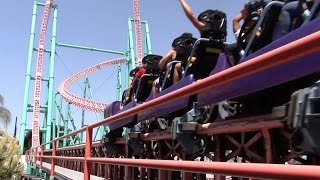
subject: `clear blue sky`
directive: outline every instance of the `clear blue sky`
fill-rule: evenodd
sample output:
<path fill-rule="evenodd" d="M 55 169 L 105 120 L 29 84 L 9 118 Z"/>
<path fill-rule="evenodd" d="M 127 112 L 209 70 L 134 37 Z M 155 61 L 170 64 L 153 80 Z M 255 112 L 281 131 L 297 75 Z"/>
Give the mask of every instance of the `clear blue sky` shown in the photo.
<path fill-rule="evenodd" d="M 133 16 L 132 0 L 56 0 L 54 4 L 58 4 L 58 27 L 57 42 L 62 43 L 73 44 L 100 48 L 119 51 L 126 51 L 126 47 L 128 26 L 128 18 Z M 0 30 L 0 59 L 1 63 L 0 70 L 0 92 L 5 98 L 5 105 L 12 113 L 12 123 L 8 125 L 7 130 L 11 134 L 13 134 L 15 116 L 18 116 L 18 124 L 20 125 L 24 92 L 25 78 L 33 4 L 33 0 L 11 0 L 1 2 L 0 15 L 0 21 L 1 25 Z M 141 20 L 148 20 L 151 36 L 152 50 L 154 54 L 164 55 L 170 48 L 172 40 L 183 32 L 190 32 L 199 37 L 198 33 L 185 16 L 177 0 L 140 0 Z M 84 69 L 93 65 L 119 56 L 110 54 L 89 52 L 80 50 L 61 48 L 56 49 L 59 57 L 56 57 L 55 90 L 63 80 Z M 242 0 L 187 0 L 196 15 L 207 9 L 218 9 L 226 12 L 228 19 L 228 35 L 227 40 L 230 44 L 235 41 L 232 32 L 232 17 L 239 13 L 240 9 L 246 1 Z M 94 98 L 100 101 L 109 103 L 115 100 L 116 96 L 116 68 L 112 67 L 93 74 L 89 76 L 93 87 Z M 80 85 L 83 86 L 83 81 L 81 80 L 70 87 L 70 91 L 77 95 L 82 96 Z M 39 35 L 40 23 L 42 18 L 43 8 L 38 8 L 37 35 Z M 77 107 L 71 108 L 76 118 L 78 128 L 81 120 L 78 118 L 81 112 Z M 46 57 L 42 76 L 46 77 L 48 70 L 47 66 L 48 58 Z M 34 83 L 32 81 L 31 86 L 30 100 L 29 103 L 32 103 Z M 94 122 L 94 118 L 91 116 L 86 119 L 86 123 Z M 28 112 L 28 126 L 31 127 L 30 123 L 32 114 Z M 51 31 L 48 30 L 47 37 L 49 43 Z M 46 90 L 44 84 L 42 87 L 42 95 Z M 36 53 L 34 53 L 34 63 L 36 62 Z M 31 71 L 35 74 L 35 68 Z M 44 103 L 44 97 L 41 102 Z M 41 3 L 46 1 L 40 0 Z M 37 47 L 37 39 L 35 45 Z"/>

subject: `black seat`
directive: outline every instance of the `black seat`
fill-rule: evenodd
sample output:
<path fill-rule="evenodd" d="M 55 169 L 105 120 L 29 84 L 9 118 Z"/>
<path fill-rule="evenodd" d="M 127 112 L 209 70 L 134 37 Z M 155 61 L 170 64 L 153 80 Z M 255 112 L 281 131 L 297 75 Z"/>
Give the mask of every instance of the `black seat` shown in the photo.
<path fill-rule="evenodd" d="M 265 6 L 262 13 L 260 14 L 256 12 L 251 13 L 252 19 L 255 23 L 255 27 L 249 30 L 247 30 L 244 34 L 244 31 L 246 27 L 246 22 L 244 22 L 243 26 L 242 26 L 240 31 L 238 40 L 237 42 L 242 49 L 243 49 L 242 56 L 243 57 L 245 57 L 253 53 L 267 45 L 271 43 L 272 41 L 272 36 L 275 24 L 277 23 L 280 12 L 282 7 L 285 3 L 280 1 L 272 1 Z M 244 40 L 245 38 L 249 40 L 245 41 Z"/>
<path fill-rule="evenodd" d="M 216 41 L 208 39 L 202 38 L 198 39 L 188 60 L 185 70 L 184 76 L 186 76 L 190 74 L 193 74 L 196 81 L 197 80 L 202 79 L 209 76 L 210 72 L 213 70 L 216 65 L 219 56 L 223 51 L 223 46 L 224 46 L 223 42 Z"/>
<path fill-rule="evenodd" d="M 202 79 L 209 76 L 209 75 L 216 65 L 219 56 L 224 50 L 224 43 L 226 39 L 227 33 L 226 29 L 227 27 L 227 18 L 225 13 L 221 11 L 217 10 L 207 10 L 199 15 L 198 19 L 202 22 L 204 22 L 205 26 L 200 39 L 197 40 L 185 66 L 184 76 L 191 74 L 193 74 L 196 81 L 197 80 Z"/>
<path fill-rule="evenodd" d="M 159 82 L 160 89 L 158 90 L 162 91 L 166 89 L 172 85 L 173 83 L 174 71 L 176 64 L 181 63 L 183 68 L 187 64 L 187 60 L 189 57 L 193 48 L 194 44 L 196 40 L 192 35 L 191 33 L 183 33 L 182 35 L 175 39 L 174 40 L 172 44 L 173 49 L 176 51 L 176 58 L 167 64 L 167 65 L 163 70 L 160 77 Z"/>
<path fill-rule="evenodd" d="M 158 78 L 158 75 L 157 75 L 146 74 L 142 75 L 137 86 L 135 93 L 135 98 L 137 103 L 140 103 L 145 102 L 149 95 L 152 89 L 153 83 L 154 80 Z"/>
<path fill-rule="evenodd" d="M 142 61 L 142 63 L 146 68 L 146 72 L 138 79 L 137 83 L 134 84 L 136 85 L 134 88 L 134 97 L 137 103 L 141 103 L 145 101 L 148 97 L 152 89 L 153 81 L 159 77 L 160 75 L 160 70 L 158 66 L 159 63 L 162 58 L 162 56 L 150 54 L 150 55 L 145 56 Z"/>

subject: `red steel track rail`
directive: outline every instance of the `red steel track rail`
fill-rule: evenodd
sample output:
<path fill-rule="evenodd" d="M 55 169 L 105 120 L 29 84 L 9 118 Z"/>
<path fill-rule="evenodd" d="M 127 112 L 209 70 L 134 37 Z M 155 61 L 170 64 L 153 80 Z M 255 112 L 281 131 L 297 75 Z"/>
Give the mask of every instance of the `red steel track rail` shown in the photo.
<path fill-rule="evenodd" d="M 142 39 L 141 24 L 140 13 L 140 9 L 139 0 L 133 0 L 134 18 L 135 27 L 135 31 L 136 49 L 136 56 L 137 60 L 136 61 L 136 65 L 140 67 L 142 66 L 142 55 L 143 57 L 142 48 Z"/>
<path fill-rule="evenodd" d="M 97 162 L 113 164 L 130 166 L 134 166 L 150 168 L 159 169 L 180 171 L 200 173 L 207 174 L 213 174 L 230 175 L 240 177 L 249 177 L 261 179 L 289 179 L 294 180 L 309 179 L 313 179 L 320 178 L 320 174 L 319 167 L 315 166 L 297 165 L 293 166 L 276 164 L 270 164 L 246 163 L 239 163 L 217 162 L 186 161 L 161 160 L 157 160 L 145 159 L 144 160 L 117 158 L 88 158 L 85 160 L 92 162 Z"/>
<path fill-rule="evenodd" d="M 41 25 L 39 41 L 38 48 L 37 60 L 36 71 L 35 83 L 34 94 L 33 110 L 32 131 L 32 145 L 33 147 L 38 146 L 40 141 L 39 138 L 39 130 L 40 110 L 40 105 L 41 91 L 42 71 L 43 59 L 45 47 L 45 40 L 48 21 L 50 14 L 52 3 L 53 0 L 47 0 L 45 6 L 44 10 L 44 14 Z"/>
<path fill-rule="evenodd" d="M 87 99 L 82 98 L 82 97 L 71 94 L 68 90 L 68 86 L 70 85 L 78 79 L 88 74 L 101 69 L 105 68 L 109 66 L 118 64 L 126 62 L 124 58 L 118 58 L 116 59 L 110 60 L 97 64 L 82 71 L 70 77 L 61 83 L 58 89 L 58 90 L 62 97 L 66 99 L 66 100 L 74 105 L 79 107 L 85 109 L 96 112 L 103 112 L 104 108 L 108 105 L 107 104 L 100 102 L 98 102 Z"/>

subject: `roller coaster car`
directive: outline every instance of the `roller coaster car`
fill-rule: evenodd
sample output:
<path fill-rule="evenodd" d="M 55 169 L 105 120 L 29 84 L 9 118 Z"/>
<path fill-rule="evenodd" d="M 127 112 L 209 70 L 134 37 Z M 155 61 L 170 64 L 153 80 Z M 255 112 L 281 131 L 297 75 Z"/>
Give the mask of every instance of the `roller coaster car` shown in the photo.
<path fill-rule="evenodd" d="M 320 69 L 319 62 L 320 52 L 315 52 L 303 57 L 297 57 L 292 61 L 282 64 L 252 74 L 235 77 L 230 81 L 224 81 L 204 91 L 191 97 L 180 98 L 176 101 L 166 102 L 161 106 L 156 108 L 151 108 L 146 112 L 142 112 L 136 115 L 138 122 L 153 118 L 164 117 L 168 114 L 186 108 L 190 108 L 192 104 L 197 104 L 190 111 L 181 117 L 176 118 L 173 123 L 175 136 L 184 144 L 188 144 L 188 142 L 184 143 L 183 137 L 184 130 L 181 125 L 185 122 L 198 122 L 196 117 L 201 117 L 197 114 L 204 114 L 201 109 L 212 104 L 216 104 L 228 100 L 235 100 L 244 106 L 237 111 L 236 117 L 240 115 L 250 116 L 257 114 L 271 113 L 273 107 L 281 105 L 290 101 L 290 95 L 297 90 L 308 87 L 320 79 Z M 244 57 L 240 60 L 240 64 L 266 53 L 319 31 L 320 29 L 320 18 L 316 18 L 286 35 L 278 39 L 274 38 L 274 34 L 270 35 L 274 41 L 260 49 L 253 52 L 249 55 Z M 162 91 L 154 97 L 151 96 L 146 99 L 146 102 L 191 84 L 205 75 L 199 74 L 195 74 L 199 71 L 192 71 L 192 66 L 196 66 L 195 62 L 203 60 L 196 56 L 196 61 L 192 62 L 192 57 L 197 55 L 196 47 L 201 43 L 195 43 L 195 47 L 188 65 L 185 70 L 185 74 L 181 80 L 175 84 Z M 309 141 L 313 141 L 315 145 L 309 145 L 309 149 L 316 152 L 319 152 L 319 140 L 314 138 L 315 130 L 304 131 L 314 123 L 308 124 L 308 120 L 302 122 L 308 126 L 291 126 L 301 132 L 299 137 L 306 137 L 311 133 L 313 138 Z M 214 60 L 215 65 L 209 76 L 215 76 L 216 74 L 226 70 L 232 66 L 229 62 L 225 54 L 221 53 L 218 58 Z M 307 148 L 304 141 L 299 141 L 296 146 Z M 193 141 L 192 145 L 199 145 L 199 139 Z M 201 41 L 209 43 L 211 39 L 200 39 L 199 42 Z M 118 120 L 128 124 L 135 121 L 126 121 Z M 195 137 L 187 137 L 186 139 L 190 140 Z M 192 127 L 187 130 L 192 133 Z M 318 11 L 314 11 L 316 15 Z M 247 45 L 246 48 L 251 47 Z"/>
<path fill-rule="evenodd" d="M 125 91 L 130 95 L 123 96 L 125 103 L 121 103 L 119 101 L 115 101 L 105 108 L 104 112 L 104 118 L 106 118 L 134 107 L 139 103 L 143 103 L 150 93 L 152 86 L 154 80 L 159 77 L 160 71 L 158 67 L 159 62 L 162 57 L 157 55 L 148 55 L 143 58 L 142 63 L 145 69 L 145 72 L 142 76 L 135 74 L 139 72 L 139 67 L 130 72 L 130 76 L 134 76 L 135 78 L 132 84 L 131 89 Z M 131 127 L 137 123 L 135 114 L 133 115 L 121 120 L 121 121 L 114 122 L 107 124 L 110 131 L 105 136 L 103 142 L 113 142 L 117 138 L 122 136 L 123 127 Z M 121 109 L 121 104 L 123 106 Z M 133 93 L 132 95 L 129 93 Z"/>
<path fill-rule="evenodd" d="M 290 95 L 295 91 L 301 88 L 307 87 L 314 83 L 319 77 L 318 73 L 312 74 L 312 73 L 304 77 L 295 78 L 294 80 L 291 78 L 296 76 L 289 77 L 287 82 L 280 84 L 274 86 L 269 88 L 263 88 L 263 90 L 258 91 L 246 96 L 239 98 L 230 100 L 233 102 L 238 101 L 240 102 L 235 105 L 242 108 L 237 108 L 233 114 L 236 113 L 240 116 L 245 116 L 259 114 L 271 113 L 273 107 L 286 103 L 290 100 Z M 260 55 L 278 47 L 285 44 L 292 41 L 295 37 L 288 35 L 291 38 L 283 38 L 276 41 L 280 37 L 281 31 L 278 27 L 275 28 L 273 27 L 279 23 L 277 22 L 280 8 L 283 6 L 284 2 L 273 1 L 266 6 L 259 20 L 256 25 L 255 30 L 260 29 L 258 37 L 256 31 L 252 32 L 249 43 L 246 47 L 245 55 L 249 55 L 241 59 L 240 63 L 247 61 L 247 60 Z M 315 14 L 319 11 L 319 0 L 312 4 L 310 18 L 307 18 L 304 25 L 313 18 L 311 17 L 315 18 Z M 233 109 L 235 108 L 226 104 L 226 109 L 230 108 Z M 315 26 L 311 26 L 306 30 L 309 31 Z M 301 25 L 301 23 L 296 23 L 295 26 Z M 265 49 L 261 47 L 267 46 Z M 302 38 L 304 36 L 298 35 Z M 270 42 L 275 41 L 274 44 Z M 285 42 L 287 43 L 281 43 L 281 41 Z M 300 34 L 304 34 L 301 31 Z M 294 71 L 293 69 L 289 71 Z M 292 79 L 293 81 L 289 81 Z M 269 46 L 266 45 L 270 44 Z"/>
<path fill-rule="evenodd" d="M 279 14 L 281 13 L 281 9 L 286 3 L 282 1 L 258 0 L 253 1 L 253 3 L 248 3 L 245 5 L 249 8 L 250 16 L 243 24 L 241 28 L 237 42 L 238 45 L 242 50 L 241 54 L 243 58 L 259 50 L 274 41 L 282 37 L 283 35 L 281 28 L 282 28 L 279 21 Z M 309 16 L 302 18 L 302 14 L 297 18 L 293 18 L 291 23 L 292 25 L 292 29 L 295 29 L 307 23 L 318 16 L 320 11 L 319 8 L 320 0 L 308 1 L 300 0 L 299 6 L 307 6 L 300 9 L 308 8 Z M 258 11 L 263 7 L 263 11 Z"/>
<path fill-rule="evenodd" d="M 146 101 L 149 101 L 155 98 L 162 96 L 175 90 L 179 89 L 192 83 L 197 80 L 207 77 L 210 73 L 216 66 L 218 61 L 221 66 L 225 65 L 227 60 L 226 56 L 221 56 L 220 62 L 218 59 L 219 55 L 223 52 L 224 44 L 221 40 L 221 36 L 217 36 L 219 37 L 216 41 L 213 37 L 209 39 L 205 38 L 198 39 L 195 43 L 191 53 L 187 61 L 181 63 L 185 66 L 182 79 L 175 84 L 161 91 L 160 93 L 153 97 L 149 97 Z M 178 100 L 165 105 L 161 107 L 152 108 L 147 112 L 143 112 L 138 114 L 138 121 L 143 121 L 150 118 L 155 118 L 160 117 L 168 119 L 172 119 L 175 117 L 180 116 L 184 114 L 192 108 L 193 104 L 196 100 L 195 96 L 190 97 L 185 97 Z"/>
<path fill-rule="evenodd" d="M 272 107 L 277 106 L 290 101 L 290 95 L 296 90 L 307 87 L 314 83 L 319 77 L 319 67 L 316 60 L 320 54 L 318 52 L 307 56 L 298 58 L 294 63 L 287 63 L 272 69 L 263 71 L 249 76 L 244 77 L 211 89 L 204 93 L 198 94 L 199 105 L 206 105 L 212 103 L 216 103 L 242 95 L 243 97 L 236 99 L 239 101 L 243 102 L 246 107 L 243 107 L 240 113 L 244 115 L 264 113 L 269 113 L 272 111 Z M 253 58 L 268 52 L 311 34 L 320 30 L 320 19 L 317 18 L 292 32 L 248 56 L 241 59 L 240 63 L 243 63 Z M 252 93 L 250 95 L 244 96 L 244 95 Z M 285 73 L 289 71 L 293 73 Z M 211 75 L 215 75 L 214 71 Z"/>
<path fill-rule="evenodd" d="M 186 36 L 182 38 L 178 38 L 173 42 L 173 46 L 177 49 L 178 54 L 184 54 L 181 56 L 183 60 L 181 64 L 188 64 L 189 69 L 188 74 L 185 74 L 183 79 L 174 85 L 169 87 L 165 91 L 161 91 L 156 97 L 158 97 L 190 84 L 194 81 L 204 77 L 206 75 L 213 69 L 216 64 L 217 59 L 220 52 L 223 46 L 223 42 L 225 39 L 226 31 L 225 18 L 225 14 L 220 14 L 212 15 L 215 19 L 215 21 L 211 21 L 212 28 L 218 32 L 212 31 L 210 32 L 211 38 L 209 39 L 202 39 L 198 41 L 198 43 L 193 50 L 192 61 L 186 62 L 185 59 L 186 52 L 188 53 L 191 49 L 190 47 L 192 46 L 195 40 L 194 38 Z M 148 112 L 146 114 L 142 113 L 137 115 L 139 122 L 147 119 L 151 117 L 159 117 L 163 115 L 168 115 L 168 113 L 171 113 L 181 109 L 190 108 L 190 103 L 189 96 L 185 98 L 173 103 L 166 107 L 157 109 L 152 109 Z M 134 93 L 137 101 L 132 101 L 128 104 L 124 106 L 125 107 L 118 112 L 121 112 L 136 105 L 136 102 L 140 102 L 145 100 L 145 93 L 141 93 L 139 88 L 137 88 Z M 120 121 L 115 125 L 119 128 L 122 128 L 122 126 L 130 127 L 136 123 L 136 117 L 132 116 Z M 202 62 L 198 59 L 195 63 L 195 58 L 202 58 L 206 59 Z M 118 129 L 115 127 L 113 128 L 109 124 L 109 128 L 111 127 L 111 132 L 108 134 L 112 134 L 113 129 Z M 153 99 L 154 97 L 150 96 L 146 101 Z M 214 25 L 214 23 L 219 23 L 219 27 Z M 199 64 L 203 65 L 203 69 L 197 67 L 201 65 Z M 193 74 L 195 74 L 196 78 L 195 80 Z M 139 96 L 142 96 L 141 100 L 140 100 Z M 205 31 L 209 33 L 208 29 Z M 223 26 L 220 26 L 222 22 Z M 208 45 L 209 47 L 204 46 Z"/>
<path fill-rule="evenodd" d="M 241 116 L 250 116 L 271 113 L 274 107 L 280 106 L 290 101 L 290 95 L 297 90 L 303 88 L 308 87 L 320 79 L 320 66 L 317 60 L 320 55 L 319 51 L 303 57 L 297 57 L 295 61 L 277 66 L 251 75 L 247 75 L 243 77 L 235 77 L 233 81 L 218 84 L 206 92 L 197 94 L 197 104 L 187 113 L 181 117 L 173 120 L 173 138 L 179 141 L 185 151 L 191 154 L 201 150 L 201 138 L 191 134 L 196 130 L 196 126 L 189 123 L 191 122 L 206 122 L 203 117 L 206 113 L 203 108 L 209 105 L 219 103 L 226 100 L 227 108 L 233 109 L 233 118 Z M 253 58 L 306 36 L 319 31 L 320 27 L 320 17 L 272 43 L 242 59 L 239 63 L 242 63 Z M 297 146 L 315 153 L 319 153 L 319 139 L 317 136 L 316 130 L 319 126 L 318 120 L 320 116 L 316 113 L 312 113 L 307 120 L 302 122 L 305 125 L 297 130 Z M 210 77 L 228 68 L 227 61 L 221 62 L 225 57 L 221 54 L 214 69 L 210 74 Z M 235 102 L 236 107 L 230 107 L 229 102 Z M 315 128 L 307 128 L 314 124 Z M 209 118 L 215 117 L 209 113 Z M 316 108 L 318 108 L 318 101 L 316 101 Z M 315 117 L 312 122 L 309 119 Z M 200 116 L 200 121 L 196 120 Z"/>
<path fill-rule="evenodd" d="M 182 48 L 181 52 L 185 52 L 181 62 L 183 70 L 182 75 L 182 79 L 177 83 L 172 85 L 172 71 L 175 68 L 169 68 L 171 71 L 167 72 L 163 82 L 161 91 L 154 97 L 150 97 L 146 100 L 149 101 L 155 98 L 159 97 L 190 84 L 197 80 L 207 77 L 216 65 L 219 54 L 223 51 L 226 34 L 226 14 L 217 10 L 208 10 L 199 15 L 198 19 L 206 24 L 205 29 L 202 36 L 208 37 L 199 39 L 195 42 L 195 38 L 177 38 L 173 43 L 173 47 Z M 176 116 L 180 116 L 190 109 L 192 105 L 192 103 L 196 99 L 188 97 L 185 97 L 156 109 L 151 109 L 147 112 L 140 113 L 138 116 L 138 121 L 142 121 L 154 117 L 163 117 L 169 119 L 171 119 Z M 191 45 L 193 45 L 192 51 L 191 49 Z"/>
<path fill-rule="evenodd" d="M 129 76 L 133 78 L 131 85 L 128 89 L 123 92 L 122 99 L 122 105 L 125 106 L 133 100 L 131 99 L 135 99 L 136 102 L 141 103 L 145 101 L 150 92 L 152 87 L 152 83 L 155 79 L 159 77 L 160 73 L 160 71 L 158 67 L 158 64 L 162 56 L 154 55 L 146 55 L 142 60 L 143 67 L 137 67 L 134 69 L 130 71 Z"/>

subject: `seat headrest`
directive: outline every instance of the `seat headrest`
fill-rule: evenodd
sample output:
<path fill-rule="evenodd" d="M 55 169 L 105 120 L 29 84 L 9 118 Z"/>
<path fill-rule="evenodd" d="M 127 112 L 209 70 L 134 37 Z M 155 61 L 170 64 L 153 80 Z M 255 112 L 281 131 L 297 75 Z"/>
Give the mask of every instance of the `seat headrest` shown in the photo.
<path fill-rule="evenodd" d="M 206 22 L 211 22 L 213 21 L 220 22 L 224 19 L 226 18 L 226 14 L 223 12 L 219 10 L 214 10 L 208 9 L 210 10 L 207 10 L 199 14 L 198 19 L 199 21 Z"/>
<path fill-rule="evenodd" d="M 172 43 L 172 47 L 176 50 L 182 50 L 189 46 L 193 46 L 193 44 L 194 44 L 196 40 L 191 33 L 183 33 L 183 34 L 176 38 Z"/>
<path fill-rule="evenodd" d="M 131 77 L 135 77 L 135 75 L 140 69 L 140 67 L 136 67 L 136 68 L 130 71 L 129 76 Z"/>
<path fill-rule="evenodd" d="M 143 57 L 142 62 L 142 64 L 147 65 L 154 62 L 159 62 L 162 58 L 163 57 L 159 55 L 149 54 L 150 55 L 145 55 L 147 56 Z"/>

